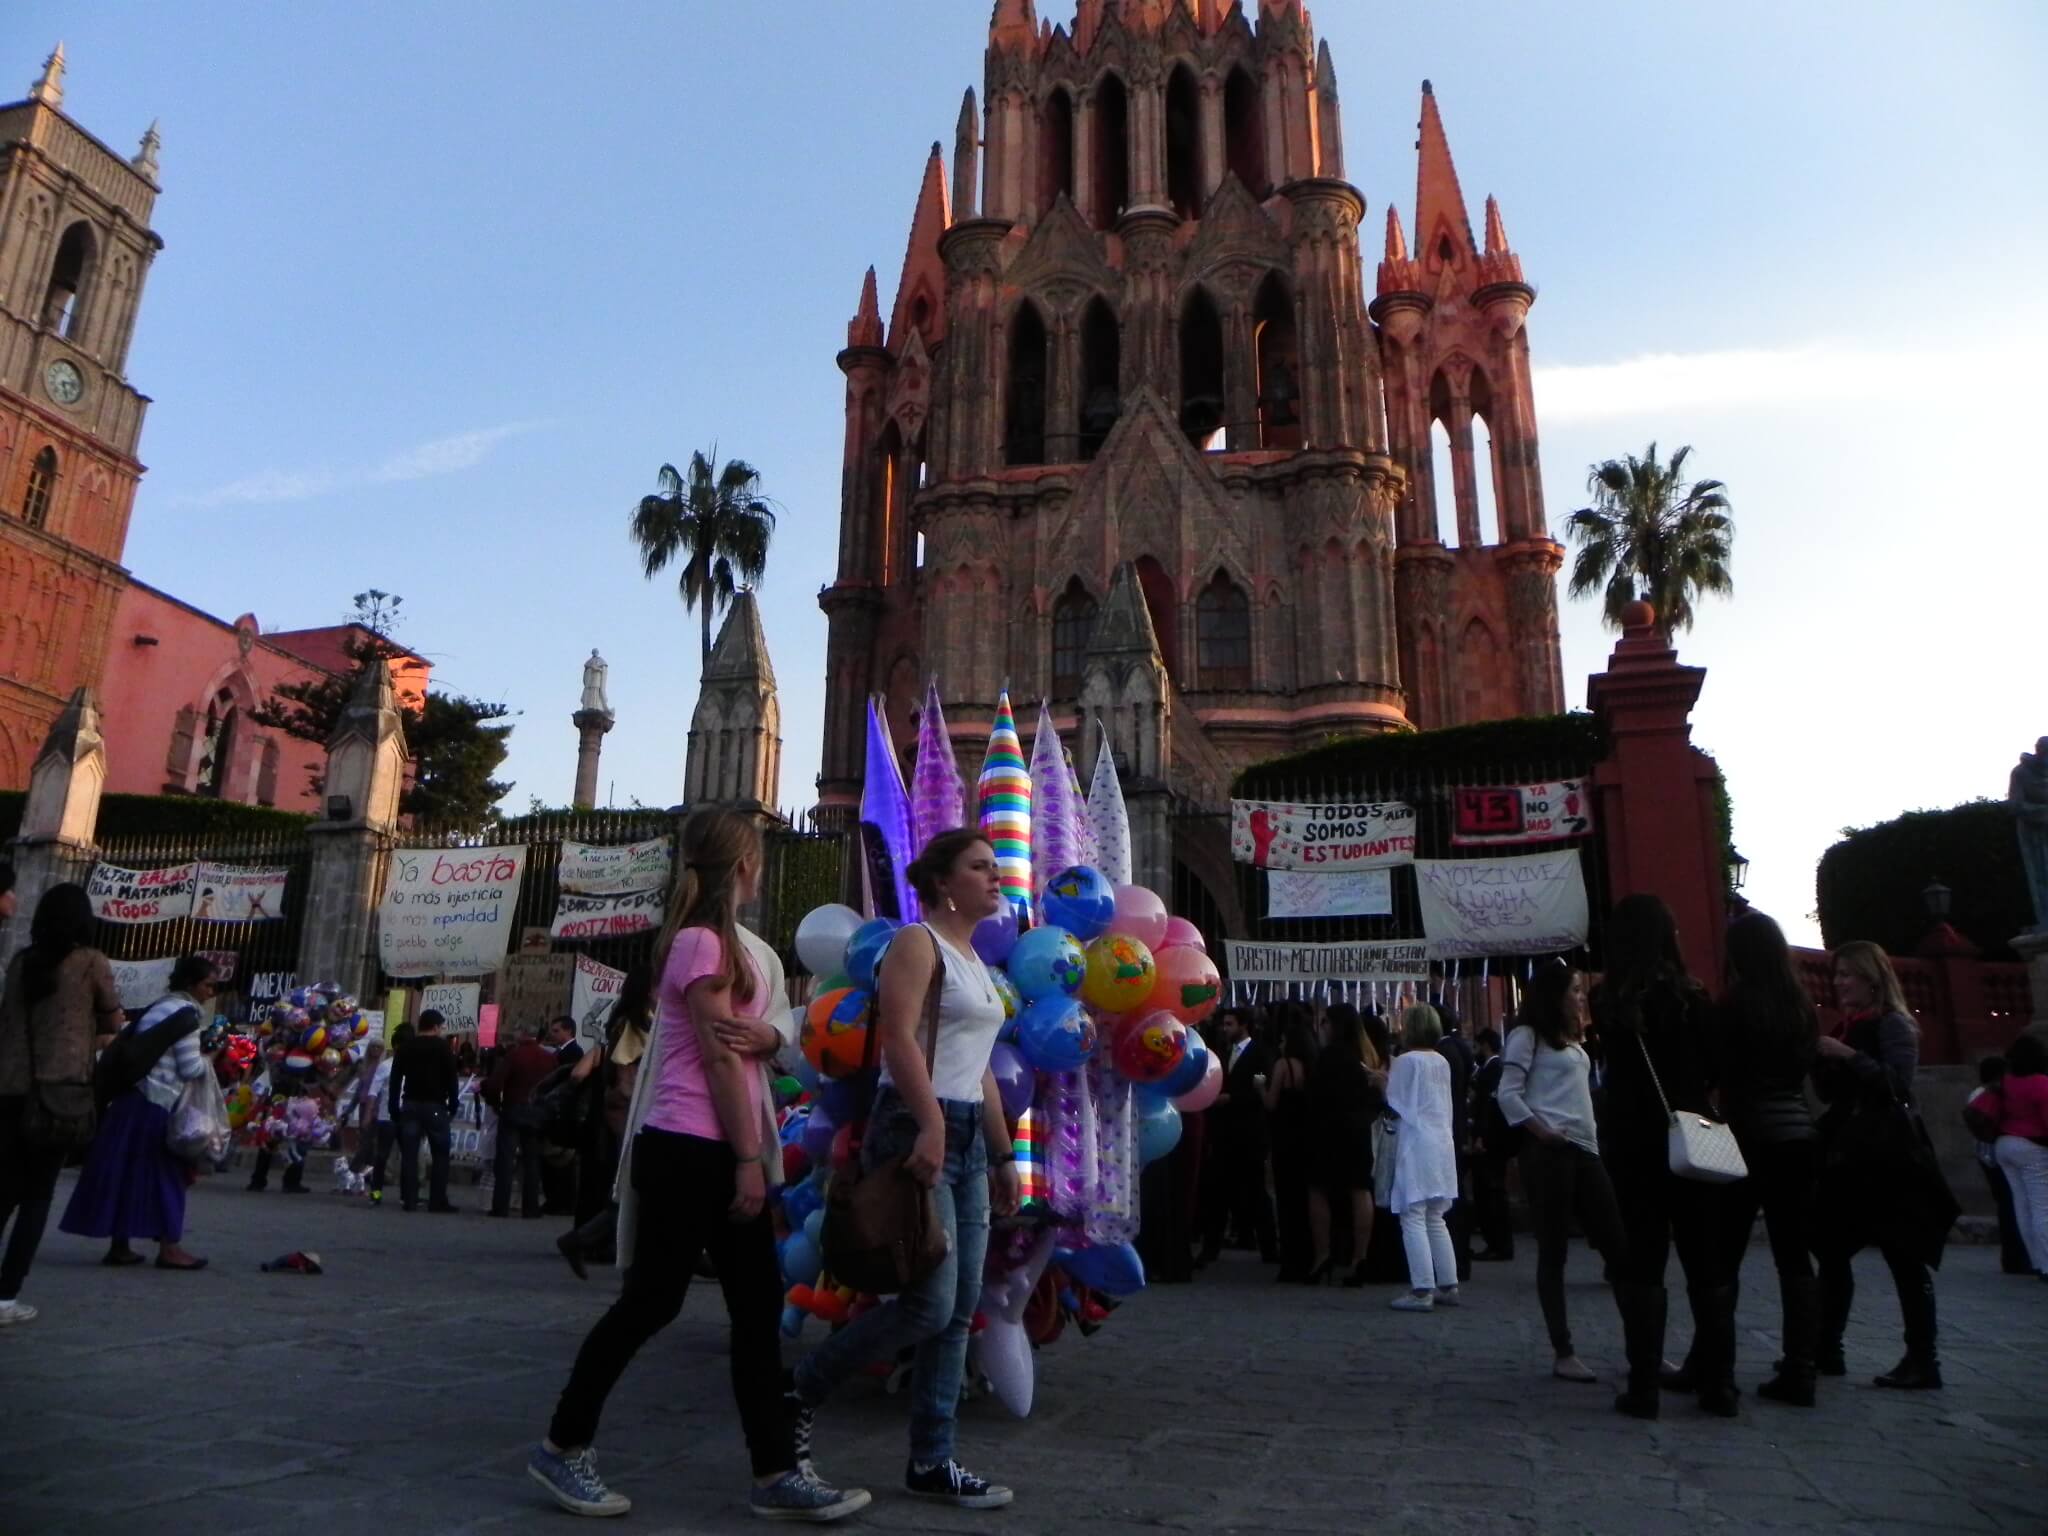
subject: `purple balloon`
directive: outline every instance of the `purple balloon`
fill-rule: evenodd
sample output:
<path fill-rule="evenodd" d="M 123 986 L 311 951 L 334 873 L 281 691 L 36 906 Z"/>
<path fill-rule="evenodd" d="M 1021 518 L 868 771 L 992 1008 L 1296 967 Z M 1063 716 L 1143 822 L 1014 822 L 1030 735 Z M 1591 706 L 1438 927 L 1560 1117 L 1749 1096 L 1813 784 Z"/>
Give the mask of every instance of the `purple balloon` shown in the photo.
<path fill-rule="evenodd" d="M 1015 908 L 1005 903 L 996 914 L 978 924 L 972 934 L 972 946 L 979 957 L 989 965 L 1000 966 L 1006 963 L 1019 938 L 1019 923 Z"/>
<path fill-rule="evenodd" d="M 993 1049 L 990 1060 L 990 1067 L 997 1085 L 1006 1117 L 1014 1122 L 1033 1101 L 1036 1084 L 1036 1072 L 1013 1045 L 999 1043 Z"/>
<path fill-rule="evenodd" d="M 823 1166 L 829 1158 L 838 1127 L 821 1105 L 817 1105 L 812 1110 L 802 1135 L 802 1146 L 814 1166 Z"/>

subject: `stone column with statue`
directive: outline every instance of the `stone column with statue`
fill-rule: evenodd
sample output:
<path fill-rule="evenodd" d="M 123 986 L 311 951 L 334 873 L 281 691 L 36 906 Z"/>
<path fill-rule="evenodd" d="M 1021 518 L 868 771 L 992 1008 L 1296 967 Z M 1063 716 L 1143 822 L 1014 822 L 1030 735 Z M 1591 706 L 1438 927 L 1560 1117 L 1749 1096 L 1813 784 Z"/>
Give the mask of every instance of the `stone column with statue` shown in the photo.
<path fill-rule="evenodd" d="M 573 805 L 576 810 L 595 809 L 603 738 L 614 726 L 616 717 L 608 702 L 606 687 L 608 665 L 594 647 L 583 668 L 583 685 L 579 709 L 571 718 L 579 733 L 579 740 Z"/>
<path fill-rule="evenodd" d="M 2032 927 L 2012 940 L 2013 948 L 2027 964 L 2036 1021 L 2048 1020 L 2048 737 L 2042 737 L 2032 753 L 2022 753 L 2008 780 L 2008 804 L 2015 818 L 2017 837 L 2033 915 Z"/>
<path fill-rule="evenodd" d="M 375 919 L 384 862 L 396 840 L 401 792 L 410 755 L 388 668 L 372 660 L 361 673 L 328 744 L 322 790 L 325 816 L 306 829 L 311 853 L 305 912 L 297 964 L 300 979 L 332 983 L 349 995 L 368 996 L 376 990 Z"/>
<path fill-rule="evenodd" d="M 96 700 L 90 687 L 79 687 L 52 726 L 33 765 L 19 829 L 10 853 L 16 872 L 17 909 L 14 917 L 0 927 L 0 968 L 27 943 L 36 905 L 50 888 L 61 883 L 85 883 L 96 860 L 96 822 L 106 774 L 106 761 Z"/>

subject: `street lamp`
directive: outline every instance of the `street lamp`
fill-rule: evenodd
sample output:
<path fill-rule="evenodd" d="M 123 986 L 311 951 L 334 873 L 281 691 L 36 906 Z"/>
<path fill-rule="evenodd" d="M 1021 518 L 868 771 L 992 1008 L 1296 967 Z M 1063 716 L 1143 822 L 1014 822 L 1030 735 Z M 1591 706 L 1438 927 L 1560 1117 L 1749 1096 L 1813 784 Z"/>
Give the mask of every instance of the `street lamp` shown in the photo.
<path fill-rule="evenodd" d="M 1739 892 L 1745 887 L 1750 861 L 1732 848 L 1728 852 L 1726 863 L 1730 892 Z"/>
<path fill-rule="evenodd" d="M 1938 924 L 1946 921 L 1951 911 L 1952 890 L 1935 876 L 1921 893 L 1924 910 L 1931 921 Z"/>

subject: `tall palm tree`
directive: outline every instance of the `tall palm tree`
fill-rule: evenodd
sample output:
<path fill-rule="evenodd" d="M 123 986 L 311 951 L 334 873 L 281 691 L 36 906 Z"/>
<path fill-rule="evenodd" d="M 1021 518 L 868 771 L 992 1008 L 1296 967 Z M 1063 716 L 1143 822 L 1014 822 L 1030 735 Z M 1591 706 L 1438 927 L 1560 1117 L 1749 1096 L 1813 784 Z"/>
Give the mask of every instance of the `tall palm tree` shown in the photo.
<path fill-rule="evenodd" d="M 761 493 L 761 474 L 744 460 L 730 460 L 714 474 L 711 456 L 695 451 L 685 475 L 668 463 L 660 467 L 657 493 L 642 497 L 631 515 L 630 530 L 641 554 L 645 575 L 651 580 L 673 561 L 681 560 L 680 591 L 686 609 L 700 616 L 702 659 L 707 668 L 711 654 L 714 617 L 728 606 L 742 585 L 753 586 L 761 580 L 776 518 L 770 502 Z"/>
<path fill-rule="evenodd" d="M 1682 473 L 1692 448 L 1681 447 L 1661 464 L 1654 441 L 1641 459 L 1632 455 L 1591 466 L 1587 485 L 1594 504 L 1573 513 L 1567 526 L 1579 547 L 1568 588 L 1574 598 L 1604 589 L 1604 617 L 1610 628 L 1621 629 L 1624 610 L 1639 597 L 1655 607 L 1657 627 L 1667 635 L 1693 625 L 1693 597 L 1704 592 L 1727 596 L 1733 588 L 1729 565 L 1733 535 L 1732 509 L 1722 481 L 1703 478 L 1685 486 Z"/>

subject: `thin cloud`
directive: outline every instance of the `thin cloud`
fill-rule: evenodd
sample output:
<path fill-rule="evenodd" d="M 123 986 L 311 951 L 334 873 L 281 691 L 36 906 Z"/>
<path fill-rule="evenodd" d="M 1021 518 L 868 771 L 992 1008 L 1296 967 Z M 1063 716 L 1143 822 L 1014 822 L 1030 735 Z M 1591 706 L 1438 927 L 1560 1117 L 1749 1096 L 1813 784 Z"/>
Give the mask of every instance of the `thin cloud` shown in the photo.
<path fill-rule="evenodd" d="M 268 505 L 302 501 L 355 486 L 403 483 L 465 471 L 485 461 L 502 442 L 537 428 L 539 422 L 516 422 L 431 440 L 393 454 L 371 467 L 346 470 L 319 468 L 296 471 L 264 470 L 203 492 L 181 494 L 170 499 L 173 506 L 205 508 L 235 505 Z"/>

